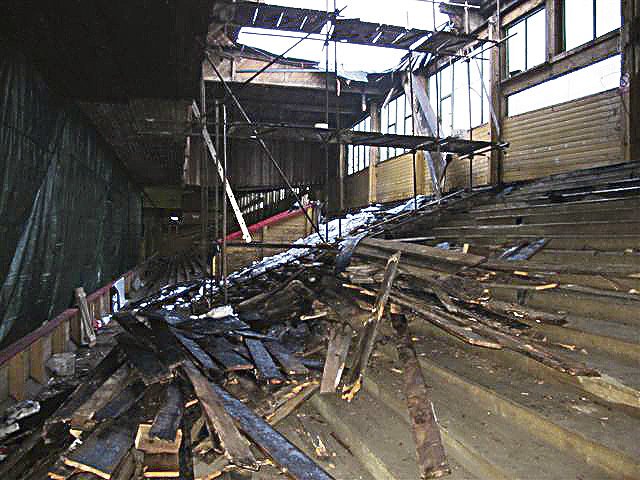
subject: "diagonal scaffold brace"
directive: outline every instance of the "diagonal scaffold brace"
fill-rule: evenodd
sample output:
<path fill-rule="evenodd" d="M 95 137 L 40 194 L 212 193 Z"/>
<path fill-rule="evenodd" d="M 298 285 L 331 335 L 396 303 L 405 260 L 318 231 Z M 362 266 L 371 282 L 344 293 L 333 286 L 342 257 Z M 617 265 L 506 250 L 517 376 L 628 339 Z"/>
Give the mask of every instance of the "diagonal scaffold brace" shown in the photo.
<path fill-rule="evenodd" d="M 210 57 L 207 51 L 205 57 L 223 86 L 228 96 L 233 102 L 244 119 L 251 127 L 253 134 L 269 159 L 286 185 L 288 190 L 292 193 L 299 207 L 322 241 L 323 236 L 319 229 L 318 225 L 314 222 L 306 208 L 303 205 L 301 199 L 294 189 L 287 177 L 275 158 L 255 127 L 255 123 L 251 119 L 242 106 L 236 95 L 233 92 Z M 328 235 L 323 241 L 328 242 Z"/>
<path fill-rule="evenodd" d="M 235 215 L 241 230 L 243 238 L 247 244 L 248 243 L 252 242 L 252 238 L 235 197 L 229 182 L 225 180 L 226 173 L 222 165 L 218 159 L 217 154 L 206 126 L 203 123 L 202 130 L 202 135 L 208 150 L 213 161 L 216 166 L 219 175 L 226 188 L 226 193 Z M 194 99 L 192 106 L 193 116 L 199 121 L 201 117 L 200 112 Z"/>

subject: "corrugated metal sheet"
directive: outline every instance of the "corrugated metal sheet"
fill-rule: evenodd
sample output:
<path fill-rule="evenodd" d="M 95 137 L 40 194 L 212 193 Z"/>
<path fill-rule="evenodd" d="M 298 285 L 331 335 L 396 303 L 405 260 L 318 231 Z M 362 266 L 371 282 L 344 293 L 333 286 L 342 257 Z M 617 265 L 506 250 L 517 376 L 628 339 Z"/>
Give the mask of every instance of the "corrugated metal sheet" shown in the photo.
<path fill-rule="evenodd" d="M 585 168 L 611 164 L 619 162 L 623 155 L 621 131 L 621 107 L 620 98 L 615 90 L 612 90 L 555 106 L 538 110 L 506 119 L 504 127 L 504 139 L 511 143 L 504 161 L 504 181 L 508 182 L 535 178 Z"/>

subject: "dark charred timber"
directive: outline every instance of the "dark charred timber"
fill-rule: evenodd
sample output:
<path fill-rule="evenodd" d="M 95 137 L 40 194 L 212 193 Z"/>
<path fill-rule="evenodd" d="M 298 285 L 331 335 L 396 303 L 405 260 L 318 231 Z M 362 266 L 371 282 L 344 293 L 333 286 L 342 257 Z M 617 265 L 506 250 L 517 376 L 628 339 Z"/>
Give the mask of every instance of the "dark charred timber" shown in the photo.
<path fill-rule="evenodd" d="M 215 318 L 205 317 L 197 319 L 188 319 L 176 326 L 181 330 L 197 332 L 198 334 L 205 335 L 222 335 L 230 332 L 237 331 L 249 330 L 250 326 L 235 316 L 229 316 L 221 318 Z"/>
<path fill-rule="evenodd" d="M 169 381 L 173 376 L 170 370 L 163 364 L 160 361 L 154 352 L 141 345 L 141 341 L 126 332 L 122 332 L 115 337 L 121 349 L 125 352 L 128 361 L 139 373 L 146 386 Z"/>
<path fill-rule="evenodd" d="M 153 343 L 157 354 L 162 361 L 166 365 L 172 370 L 178 367 L 186 359 L 176 338 L 171 331 L 169 325 L 162 319 L 155 317 L 148 318 L 151 328 L 152 335 L 150 339 Z"/>
<path fill-rule="evenodd" d="M 206 373 L 214 378 L 221 378 L 223 374 L 222 370 L 218 367 L 207 353 L 200 347 L 196 341 L 189 338 L 184 334 L 173 328 L 173 333 L 183 346 L 190 354 L 197 363 L 203 368 Z"/>
<path fill-rule="evenodd" d="M 320 393 L 335 393 L 340 382 L 345 365 L 352 337 L 352 328 L 347 324 L 337 324 L 332 327 L 330 332 L 327 352 L 320 389 Z"/>
<path fill-rule="evenodd" d="M 71 394 L 68 399 L 50 418 L 46 420 L 44 428 L 44 436 L 47 441 L 62 429 L 66 428 L 76 412 L 98 389 L 124 362 L 124 355 L 118 346 L 112 348 L 106 356 L 101 360 L 93 371 L 91 379 L 77 387 Z"/>
<path fill-rule="evenodd" d="M 80 447 L 67 455 L 64 459 L 65 464 L 78 470 L 90 473 L 104 479 L 111 479 L 113 474 L 129 452 L 133 445 L 135 429 L 134 425 L 127 425 L 117 422 L 98 429 L 86 439 Z"/>
<path fill-rule="evenodd" d="M 334 271 L 336 275 L 346 270 L 346 269 L 350 264 L 353 254 L 361 241 L 369 234 L 365 232 L 360 234 L 352 236 L 346 239 L 341 246 L 339 253 L 336 258 Z"/>
<path fill-rule="evenodd" d="M 228 242 L 226 247 L 254 248 L 271 248 L 294 249 L 326 250 L 334 250 L 337 248 L 328 244 L 308 245 L 292 243 L 264 242 L 254 242 L 249 243 L 239 242 Z"/>
<path fill-rule="evenodd" d="M 353 366 L 344 391 L 344 397 L 351 400 L 361 387 L 363 377 L 366 371 L 370 356 L 374 347 L 377 335 L 378 328 L 384 314 L 386 304 L 394 281 L 397 273 L 401 252 L 397 251 L 388 259 L 383 280 L 376 300 L 373 314 L 367 321 L 359 336 L 354 356 Z"/>
<path fill-rule="evenodd" d="M 241 430 L 255 443 L 282 469 L 286 471 L 288 475 L 297 480 L 328 480 L 333 478 L 312 460 L 293 445 L 283 436 L 275 430 L 264 420 L 258 416 L 250 409 L 219 386 L 213 385 L 214 390 L 221 398 L 225 408 L 238 425 Z"/>
<path fill-rule="evenodd" d="M 167 441 L 173 441 L 176 437 L 178 430 L 182 421 L 184 410 L 184 396 L 175 381 L 166 386 L 164 400 L 153 421 L 149 434 L 152 438 L 156 438 Z"/>
<path fill-rule="evenodd" d="M 145 392 L 145 384 L 140 380 L 136 380 L 128 386 L 95 414 L 94 418 L 96 422 L 100 422 L 117 417 L 131 408 L 141 399 Z"/>
<path fill-rule="evenodd" d="M 262 381 L 269 384 L 278 384 L 283 383 L 285 379 L 269 354 L 267 350 L 260 340 L 248 338 L 246 338 L 245 343 L 250 353 L 256 368 L 256 375 L 259 381 Z"/>
<path fill-rule="evenodd" d="M 419 471 L 422 479 L 438 478 L 451 473 L 446 457 L 430 393 L 430 388 L 426 383 L 409 335 L 405 318 L 401 316 L 396 326 L 400 338 L 397 347 L 399 359 L 403 366 L 404 392 L 412 428 Z"/>
<path fill-rule="evenodd" d="M 234 371 L 240 371 L 251 370 L 255 367 L 251 362 L 241 355 L 235 352 L 233 347 L 229 342 L 222 338 L 216 337 L 209 337 L 199 341 L 200 346 L 217 362 L 221 364 L 227 372 Z"/>
<path fill-rule="evenodd" d="M 191 429 L 192 423 L 187 415 L 183 415 L 182 418 L 181 426 L 183 433 L 183 438 L 179 454 L 180 458 L 180 466 L 179 464 L 180 473 L 179 478 L 183 480 L 194 480 L 195 477 L 193 469 L 193 457 L 191 437 L 190 433 Z"/>
<path fill-rule="evenodd" d="M 295 375 L 304 376 L 309 374 L 309 369 L 303 365 L 302 360 L 298 358 L 280 343 L 276 341 L 269 341 L 265 340 L 263 342 L 269 352 L 277 361 L 281 366 L 284 372 L 288 375 Z"/>
<path fill-rule="evenodd" d="M 182 368 L 192 385 L 199 400 L 202 410 L 206 417 L 208 427 L 210 432 L 216 432 L 227 457 L 231 462 L 240 467 L 252 470 L 258 470 L 258 465 L 252 454 L 247 442 L 238 431 L 220 397 L 219 390 L 202 375 L 192 363 L 185 363 Z"/>
<path fill-rule="evenodd" d="M 118 395 L 128 385 L 132 369 L 126 364 L 124 364 L 96 390 L 90 398 L 80 407 L 76 411 L 71 419 L 70 426 L 74 428 L 86 431 L 92 429 L 95 425 L 94 415 L 110 401 Z"/>

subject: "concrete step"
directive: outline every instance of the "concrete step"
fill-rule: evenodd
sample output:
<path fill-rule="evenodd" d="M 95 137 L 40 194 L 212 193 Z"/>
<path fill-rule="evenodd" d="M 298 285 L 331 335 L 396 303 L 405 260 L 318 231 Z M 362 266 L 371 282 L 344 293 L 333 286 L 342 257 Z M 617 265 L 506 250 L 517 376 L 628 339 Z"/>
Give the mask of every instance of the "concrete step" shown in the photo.
<path fill-rule="evenodd" d="M 361 389 L 355 400 L 348 404 L 336 395 L 316 395 L 309 401 L 323 416 L 337 434 L 347 443 L 354 454 L 374 478 L 382 480 L 403 480 L 420 478 L 417 466 L 414 440 L 406 417 L 400 415 L 366 391 Z M 479 478 L 463 468 L 448 451 L 448 457 L 452 473 L 448 478 L 453 480 L 474 479 Z M 349 476 L 339 477 L 349 479 Z"/>
<path fill-rule="evenodd" d="M 605 470 L 615 478 L 640 478 L 640 417 L 637 410 L 602 401 L 602 396 L 591 395 L 580 385 L 559 381 L 558 376 L 533 361 L 517 361 L 516 354 L 470 346 L 421 322 L 412 322 L 411 327 L 421 364 L 435 391 L 442 385 L 454 385 L 461 389 L 460 398 L 478 403 L 495 415 L 528 432 L 530 436 L 553 446 L 564 454 L 569 454 L 594 467 Z M 590 356 L 577 350 L 576 355 Z M 581 478 L 601 478 L 586 475 Z"/>
<path fill-rule="evenodd" d="M 566 451 L 561 451 L 544 439 L 533 437 L 530 432 L 478 399 L 461 385 L 438 378 L 429 371 L 423 368 L 427 383 L 432 386 L 431 393 L 434 406 L 440 425 L 445 445 L 456 460 L 481 478 L 494 479 L 504 479 L 613 478 L 600 468 L 588 465 L 578 456 Z M 405 415 L 401 375 L 392 373 L 391 368 L 403 368 L 400 364 L 381 359 L 371 368 L 365 383 L 365 389 L 398 414 Z"/>

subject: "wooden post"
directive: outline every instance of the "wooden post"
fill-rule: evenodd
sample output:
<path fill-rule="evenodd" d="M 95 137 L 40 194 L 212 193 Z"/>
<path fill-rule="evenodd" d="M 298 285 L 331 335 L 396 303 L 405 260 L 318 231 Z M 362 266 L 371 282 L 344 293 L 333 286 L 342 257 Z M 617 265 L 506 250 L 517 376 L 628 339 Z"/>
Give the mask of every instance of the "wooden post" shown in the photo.
<path fill-rule="evenodd" d="M 25 350 L 20 352 L 9 360 L 9 392 L 11 397 L 18 401 L 25 399 L 26 395 L 26 381 L 28 374 L 28 351 Z"/>
<path fill-rule="evenodd" d="M 370 161 L 368 170 L 369 174 L 368 202 L 371 204 L 377 202 L 377 167 L 380 157 L 380 151 L 379 147 L 369 147 L 370 151 L 370 155 L 369 157 Z M 380 109 L 376 103 L 370 103 L 371 132 L 380 132 L 381 128 Z"/>
<path fill-rule="evenodd" d="M 346 166 L 345 161 L 345 145 L 341 144 L 337 147 L 339 148 L 338 169 L 338 197 L 339 213 L 343 212 L 345 207 L 344 202 L 344 182 Z"/>
<path fill-rule="evenodd" d="M 548 62 L 552 61 L 553 57 L 562 52 L 563 48 L 563 26 L 562 22 L 563 18 L 562 11 L 562 0 L 546 0 L 546 6 L 545 6 L 547 18 L 546 39 L 546 58 Z"/>
<path fill-rule="evenodd" d="M 40 384 L 46 384 L 48 377 L 45 367 L 45 363 L 51 355 L 51 336 L 47 335 L 36 340 L 30 347 L 30 376 Z"/>
<path fill-rule="evenodd" d="M 64 321 L 54 329 L 52 336 L 52 353 L 63 353 L 67 351 L 67 346 L 69 338 L 69 325 L 68 321 Z"/>
<path fill-rule="evenodd" d="M 505 113 L 505 100 L 502 93 L 501 84 L 503 72 L 502 66 L 504 65 L 503 59 L 505 49 L 500 46 L 490 49 L 491 76 L 490 81 L 490 97 L 491 107 L 496 115 L 489 121 L 490 141 L 497 143 L 501 142 L 503 122 L 502 120 Z M 491 151 L 490 168 L 490 182 L 494 185 L 498 185 L 502 183 L 503 155 L 500 150 L 495 149 Z M 499 40 L 501 37 L 501 28 L 496 17 L 492 17 L 489 21 L 489 38 L 493 40 Z"/>
<path fill-rule="evenodd" d="M 622 82 L 623 118 L 624 130 L 625 160 L 640 160 L 640 26 L 640 0 L 622 0 L 622 12 L 623 22 L 621 32 L 622 72 L 623 77 Z"/>

